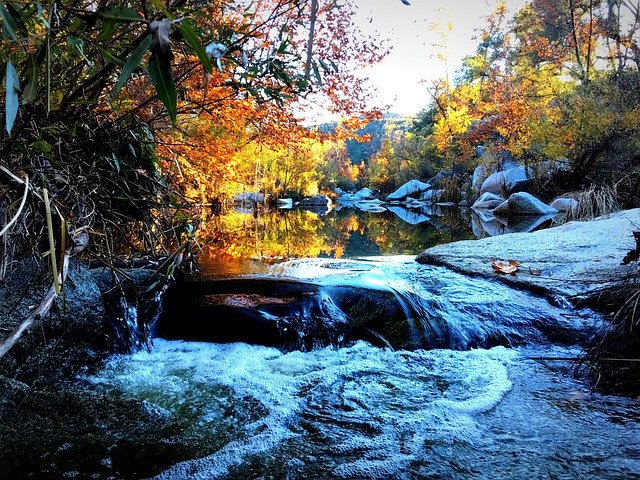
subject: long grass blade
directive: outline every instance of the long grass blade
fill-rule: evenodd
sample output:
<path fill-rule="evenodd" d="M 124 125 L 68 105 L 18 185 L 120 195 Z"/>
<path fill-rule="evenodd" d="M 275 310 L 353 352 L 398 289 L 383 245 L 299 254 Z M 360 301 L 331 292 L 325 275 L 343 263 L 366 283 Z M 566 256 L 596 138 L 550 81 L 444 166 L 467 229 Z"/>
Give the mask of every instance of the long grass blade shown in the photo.
<path fill-rule="evenodd" d="M 43 193 L 48 234 L 50 251 L 49 249 L 50 259 L 53 277 L 53 283 L 56 295 L 60 295 L 60 283 L 58 277 L 55 242 L 49 198 L 47 189 L 43 189 Z"/>
<path fill-rule="evenodd" d="M 28 175 L 25 175 L 25 179 L 24 181 L 25 187 L 22 199 L 20 205 L 16 214 L 5 226 L 0 232 L 0 236 L 3 236 L 16 221 L 18 220 L 25 205 L 28 194 L 29 188 L 29 179 Z"/>

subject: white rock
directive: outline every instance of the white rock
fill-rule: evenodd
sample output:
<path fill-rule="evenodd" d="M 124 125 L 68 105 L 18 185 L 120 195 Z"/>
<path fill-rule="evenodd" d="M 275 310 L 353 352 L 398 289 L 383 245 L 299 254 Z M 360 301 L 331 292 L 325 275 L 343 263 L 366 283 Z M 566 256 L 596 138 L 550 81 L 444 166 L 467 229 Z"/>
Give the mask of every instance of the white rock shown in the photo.
<path fill-rule="evenodd" d="M 561 212 L 567 212 L 574 213 L 577 211 L 579 204 L 577 200 L 573 198 L 569 197 L 558 197 L 552 202 L 550 206 Z"/>
<path fill-rule="evenodd" d="M 390 201 L 397 200 L 402 200 L 412 195 L 419 194 L 428 190 L 432 187 L 428 184 L 415 179 L 411 180 L 403 185 L 394 192 L 387 196 L 386 200 Z"/>
<path fill-rule="evenodd" d="M 497 215 L 501 215 L 505 216 L 510 215 L 543 215 L 558 214 L 557 210 L 544 203 L 529 193 L 523 192 L 518 192 L 511 195 L 508 200 L 505 201 L 494 209 L 493 213 Z"/>
<path fill-rule="evenodd" d="M 478 198 L 471 208 L 478 210 L 490 210 L 495 208 L 501 204 L 506 200 L 498 195 L 489 192 L 485 192 Z"/>

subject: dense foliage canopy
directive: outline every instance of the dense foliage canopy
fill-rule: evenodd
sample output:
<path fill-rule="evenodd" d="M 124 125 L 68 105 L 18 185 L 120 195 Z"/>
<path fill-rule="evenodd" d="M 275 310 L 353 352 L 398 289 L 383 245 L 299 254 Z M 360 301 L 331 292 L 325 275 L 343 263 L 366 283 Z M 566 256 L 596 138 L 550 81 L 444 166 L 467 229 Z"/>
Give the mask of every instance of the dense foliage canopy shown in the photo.
<path fill-rule="evenodd" d="M 358 32 L 351 22 L 352 6 L 331 1 L 258 0 L 253 2 L 176 0 L 168 2 L 152 0 L 57 0 L 38 2 L 16 0 L 0 2 L 0 74 L 4 80 L 3 127 L 1 153 L 0 216 L 14 224 L 11 239 L 38 237 L 45 225 L 41 213 L 44 190 L 52 200 L 55 222 L 67 225 L 64 230 L 93 229 L 96 251 L 106 255 L 114 248 L 155 250 L 179 241 L 194 227 L 184 209 L 195 199 L 209 199 L 222 189 L 224 181 L 245 176 L 242 156 L 265 150 L 273 172 L 282 172 L 281 184 L 287 187 L 307 141 L 315 136 L 295 119 L 295 105 L 302 101 L 321 101 L 326 108 L 359 121 L 374 114 L 366 109 L 367 96 L 362 79 L 353 73 L 359 66 L 381 59 L 386 50 Z M 3 269 L 11 262 L 13 241 L 4 242 Z M 27 202 L 20 204 L 23 191 Z"/>

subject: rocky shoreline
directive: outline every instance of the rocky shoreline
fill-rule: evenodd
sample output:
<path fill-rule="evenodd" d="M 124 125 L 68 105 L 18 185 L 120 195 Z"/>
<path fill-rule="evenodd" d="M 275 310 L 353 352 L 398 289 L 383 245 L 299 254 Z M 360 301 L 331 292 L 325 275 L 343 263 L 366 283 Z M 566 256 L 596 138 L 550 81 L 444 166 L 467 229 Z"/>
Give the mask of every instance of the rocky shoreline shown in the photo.
<path fill-rule="evenodd" d="M 57 308 L 30 330 L 0 361 L 0 423 L 0 478 L 16 478 L 37 475 L 41 478 L 137 478 L 151 476 L 179 461 L 204 455 L 215 450 L 218 439 L 208 436 L 204 430 L 195 431 L 174 415 L 146 402 L 121 399 L 78 380 L 80 374 L 89 372 L 113 351 L 114 335 L 107 325 L 104 295 L 113 285 L 112 274 L 105 268 L 91 269 L 77 261 L 69 270 L 63 305 L 59 300 Z M 591 221 L 573 222 L 550 229 L 454 243 L 430 248 L 416 257 L 417 262 L 442 265 L 467 275 L 489 277 L 517 288 L 524 288 L 552 297 L 577 299 L 594 295 L 603 288 L 619 284 L 635 270 L 635 264 L 621 265 L 624 256 L 636 247 L 633 233 L 640 225 L 640 208 L 616 213 Z M 27 263 L 0 285 L 0 327 L 3 333 L 10 331 L 38 302 L 50 284 L 46 264 Z M 490 261 L 492 257 L 501 261 L 514 260 L 520 262 L 515 275 L 496 273 Z M 145 276 L 139 271 L 131 269 L 130 274 L 139 279 Z"/>

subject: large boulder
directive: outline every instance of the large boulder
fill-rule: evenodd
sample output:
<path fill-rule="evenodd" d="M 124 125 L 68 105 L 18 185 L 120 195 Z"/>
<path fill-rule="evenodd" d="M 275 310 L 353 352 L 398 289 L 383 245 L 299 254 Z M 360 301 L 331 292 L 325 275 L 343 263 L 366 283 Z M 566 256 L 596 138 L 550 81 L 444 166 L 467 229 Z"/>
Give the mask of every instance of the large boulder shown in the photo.
<path fill-rule="evenodd" d="M 523 166 L 511 168 L 503 171 L 506 190 L 509 195 L 513 193 L 525 191 L 529 190 L 534 184 L 535 173 L 533 169 Z"/>
<path fill-rule="evenodd" d="M 579 206 L 579 202 L 575 198 L 569 197 L 558 197 L 552 202 L 550 206 L 561 212 L 567 212 L 573 214 L 577 212 Z"/>
<path fill-rule="evenodd" d="M 420 197 L 420 201 L 426 202 L 437 203 L 441 201 L 444 196 L 445 191 L 441 189 L 435 190 L 429 190 L 423 193 Z"/>
<path fill-rule="evenodd" d="M 513 194 L 505 201 L 494 209 L 493 213 L 500 216 L 519 215 L 550 215 L 557 214 L 558 210 L 544 203 L 532 195 L 526 192 L 518 192 Z"/>
<path fill-rule="evenodd" d="M 485 179 L 480 189 L 481 194 L 487 192 L 497 195 L 509 195 L 516 192 L 525 191 L 531 188 L 534 184 L 535 172 L 531 168 L 523 166 L 518 166 L 494 173 Z"/>
<path fill-rule="evenodd" d="M 344 192 L 338 197 L 337 202 L 344 206 L 357 206 L 358 203 L 365 201 L 371 201 L 376 200 L 374 192 L 370 189 L 365 187 L 361 189 L 355 193 L 346 193 Z"/>
<path fill-rule="evenodd" d="M 405 199 L 410 196 L 416 196 L 425 192 L 431 188 L 431 185 L 414 179 L 406 183 L 389 195 L 387 196 L 386 201 L 400 201 Z"/>
<path fill-rule="evenodd" d="M 320 194 L 305 198 L 301 200 L 297 204 L 297 206 L 304 207 L 308 206 L 313 207 L 329 207 L 331 204 L 331 199 L 325 195 Z"/>
<path fill-rule="evenodd" d="M 502 204 L 506 200 L 498 195 L 489 192 L 485 192 L 480 196 L 472 206 L 473 209 L 478 210 L 491 210 Z"/>
<path fill-rule="evenodd" d="M 354 194 L 355 197 L 362 200 L 371 200 L 375 198 L 375 196 L 374 192 L 370 189 L 366 187 L 364 187 Z"/>
<path fill-rule="evenodd" d="M 251 203 L 265 203 L 265 194 L 258 192 L 246 192 L 245 193 L 237 194 L 232 201 L 236 204 Z"/>

